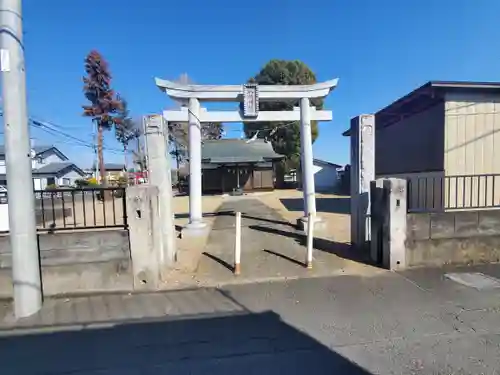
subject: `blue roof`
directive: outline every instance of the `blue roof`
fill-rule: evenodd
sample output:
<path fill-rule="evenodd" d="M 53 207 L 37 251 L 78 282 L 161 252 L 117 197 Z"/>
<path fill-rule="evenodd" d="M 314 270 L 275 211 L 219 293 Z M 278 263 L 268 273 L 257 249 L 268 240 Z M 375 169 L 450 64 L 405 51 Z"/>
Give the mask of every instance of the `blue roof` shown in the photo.
<path fill-rule="evenodd" d="M 70 170 L 74 170 L 82 176 L 86 174 L 72 162 L 62 162 L 58 163 L 51 163 L 42 167 L 32 171 L 33 176 L 42 175 L 58 175 L 62 173 Z"/>
<path fill-rule="evenodd" d="M 35 151 L 36 155 L 38 155 L 50 150 L 54 150 L 55 154 L 56 153 L 62 158 L 67 160 L 68 158 L 56 147 L 52 145 L 36 145 L 31 147 L 31 149 Z M 0 155 L 5 155 L 5 147 L 4 145 L 0 145 Z"/>

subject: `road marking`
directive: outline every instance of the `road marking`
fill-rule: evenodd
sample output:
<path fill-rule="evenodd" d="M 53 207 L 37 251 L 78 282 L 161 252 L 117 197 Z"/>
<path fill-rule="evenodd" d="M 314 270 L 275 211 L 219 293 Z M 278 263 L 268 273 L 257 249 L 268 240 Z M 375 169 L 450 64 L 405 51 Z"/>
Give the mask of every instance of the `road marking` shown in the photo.
<path fill-rule="evenodd" d="M 495 289 L 500 288 L 500 279 L 495 278 L 481 273 L 474 273 L 449 273 L 445 274 L 445 277 L 460 284 L 480 290 L 484 290 Z"/>

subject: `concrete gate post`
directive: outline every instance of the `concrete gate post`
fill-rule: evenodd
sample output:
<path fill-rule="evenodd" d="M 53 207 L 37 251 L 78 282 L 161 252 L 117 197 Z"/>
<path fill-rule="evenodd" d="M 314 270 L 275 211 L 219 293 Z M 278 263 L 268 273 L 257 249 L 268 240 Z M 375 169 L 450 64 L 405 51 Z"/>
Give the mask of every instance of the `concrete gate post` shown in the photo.
<path fill-rule="evenodd" d="M 161 115 L 146 116 L 144 131 L 146 139 L 148 158 L 149 180 L 151 185 L 158 187 L 159 195 L 159 209 L 161 220 L 160 230 L 162 237 L 162 248 L 160 260 L 162 271 L 169 267 L 173 266 L 176 258 L 176 251 L 175 230 L 172 211 L 173 197 L 171 181 L 171 176 L 170 159 L 168 156 L 167 148 L 168 136 L 166 123 Z"/>
<path fill-rule="evenodd" d="M 134 289 L 139 290 L 154 290 L 159 287 L 160 277 L 160 263 L 162 248 L 162 239 L 159 209 L 159 190 L 157 186 L 147 185 L 130 186 L 126 190 L 126 195 L 127 217 L 129 229 L 130 248 L 132 263 Z"/>
<path fill-rule="evenodd" d="M 407 181 L 403 179 L 390 178 L 383 181 L 384 193 L 386 197 L 385 202 L 385 215 L 383 226 L 382 263 L 384 267 L 393 270 L 403 269 L 406 268 L 406 247 L 407 213 Z"/>
<path fill-rule="evenodd" d="M 361 115 L 351 120 L 351 126 L 350 131 L 351 137 L 351 242 L 353 246 L 361 250 L 365 250 L 371 238 L 370 209 L 370 182 L 375 179 L 375 115 Z"/>

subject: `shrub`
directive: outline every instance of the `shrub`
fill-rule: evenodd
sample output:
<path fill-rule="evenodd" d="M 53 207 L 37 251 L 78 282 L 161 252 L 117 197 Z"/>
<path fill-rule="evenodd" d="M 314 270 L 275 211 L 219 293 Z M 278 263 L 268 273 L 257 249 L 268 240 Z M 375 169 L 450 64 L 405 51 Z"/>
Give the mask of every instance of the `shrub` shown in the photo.
<path fill-rule="evenodd" d="M 85 179 L 78 179 L 74 181 L 76 182 L 75 183 L 76 187 L 81 188 L 85 187 L 89 185 L 89 181 Z"/>
<path fill-rule="evenodd" d="M 99 185 L 97 179 L 93 177 L 90 178 L 86 180 L 87 182 L 87 186 L 97 187 Z"/>
<path fill-rule="evenodd" d="M 50 184 L 46 186 L 45 190 L 57 190 L 58 188 L 59 187 L 55 184 Z"/>
<path fill-rule="evenodd" d="M 126 187 L 128 184 L 128 178 L 125 176 L 121 176 L 118 178 L 117 185 L 121 187 Z"/>

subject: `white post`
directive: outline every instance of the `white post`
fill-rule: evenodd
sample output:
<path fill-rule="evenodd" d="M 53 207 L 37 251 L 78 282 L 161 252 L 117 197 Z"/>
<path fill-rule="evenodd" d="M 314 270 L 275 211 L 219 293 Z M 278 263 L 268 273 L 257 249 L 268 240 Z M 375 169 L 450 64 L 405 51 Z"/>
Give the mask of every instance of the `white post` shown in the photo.
<path fill-rule="evenodd" d="M 235 275 L 239 275 L 241 270 L 240 266 L 241 256 L 241 212 L 236 212 L 235 235 L 235 242 L 234 267 L 234 271 Z"/>
<path fill-rule="evenodd" d="M 300 147 L 301 152 L 300 161 L 300 170 L 301 188 L 303 192 L 303 207 L 304 213 L 309 212 L 307 202 L 307 197 L 305 193 L 307 191 L 307 187 L 305 175 L 305 169 L 304 148 L 304 143 L 301 138 Z"/>
<path fill-rule="evenodd" d="M 39 258 L 36 229 L 31 158 L 26 96 L 26 83 L 23 38 L 21 0 L 4 0 L 0 2 L 1 7 L 0 16 L 0 61 L 1 69 L 5 148 L 6 154 L 6 169 L 8 188 L 10 239 L 12 255 L 12 266 L 14 297 L 14 311 L 17 318 L 27 317 L 37 312 L 42 307 L 42 293 Z"/>
<path fill-rule="evenodd" d="M 308 216 L 307 237 L 307 250 L 306 265 L 308 269 L 312 269 L 312 258 L 313 260 L 312 254 L 313 250 L 314 230 L 314 215 L 310 213 Z"/>
<path fill-rule="evenodd" d="M 196 98 L 190 98 L 188 108 L 189 116 L 188 114 L 189 152 L 189 223 L 186 228 L 194 230 L 204 228 L 206 224 L 202 220 L 202 185 L 201 150 L 201 135 L 200 110 L 199 100 Z"/>
<path fill-rule="evenodd" d="M 149 181 L 151 185 L 159 187 L 159 212 L 161 223 L 162 247 L 159 256 L 162 272 L 164 266 L 172 266 L 175 261 L 176 251 L 175 233 L 172 210 L 172 196 L 171 175 L 169 157 L 166 146 L 168 137 L 166 133 L 167 127 L 162 115 L 154 115 L 146 117 L 145 125 L 145 134 L 147 146 L 149 175 Z"/>

